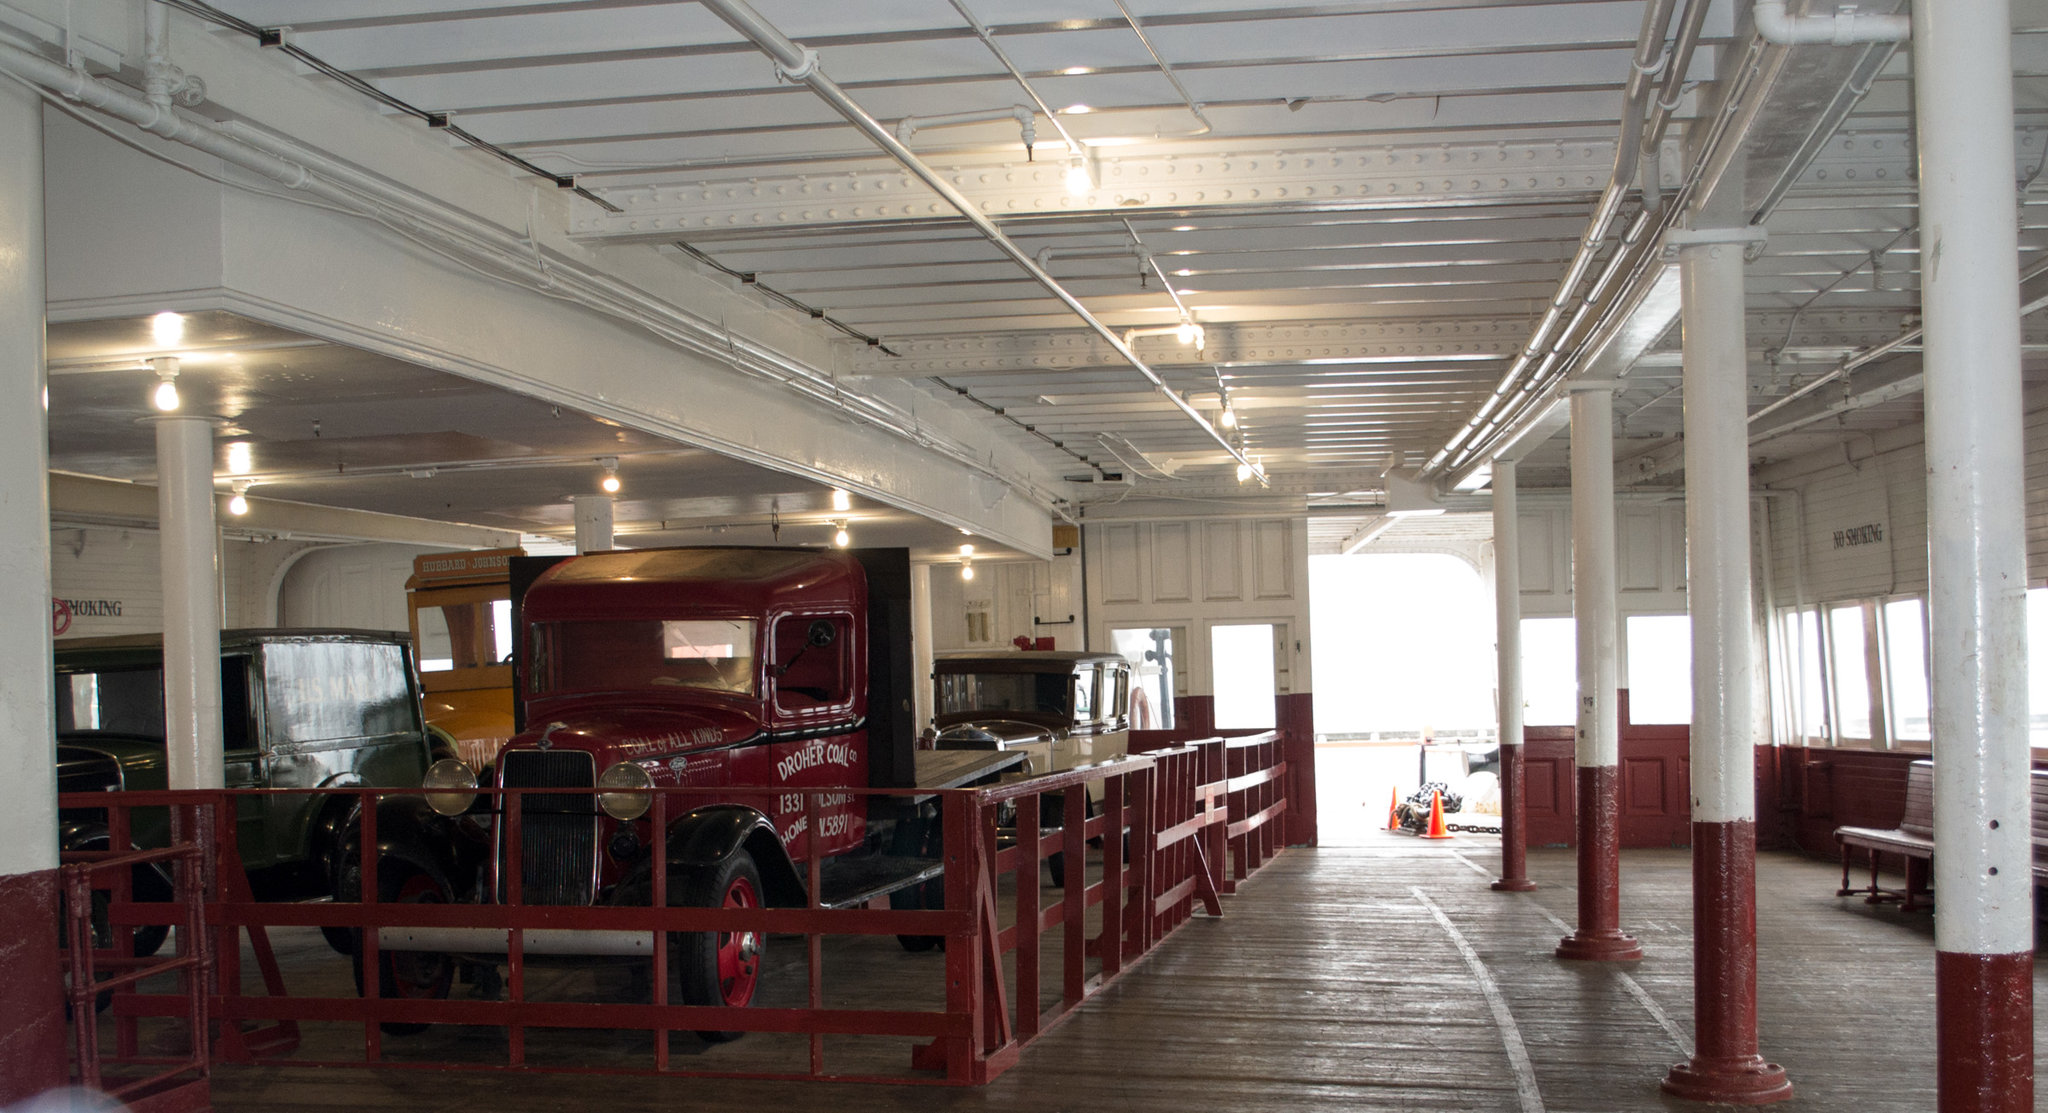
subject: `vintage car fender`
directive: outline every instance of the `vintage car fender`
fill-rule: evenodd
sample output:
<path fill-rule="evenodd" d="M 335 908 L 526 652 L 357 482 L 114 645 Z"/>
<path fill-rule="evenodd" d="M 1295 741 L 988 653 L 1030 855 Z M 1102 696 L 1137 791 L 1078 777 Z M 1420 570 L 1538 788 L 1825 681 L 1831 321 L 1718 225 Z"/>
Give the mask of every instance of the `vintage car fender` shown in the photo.
<path fill-rule="evenodd" d="M 473 823 L 435 813 L 422 795 L 405 795 L 380 799 L 377 809 L 377 852 L 381 871 L 385 863 L 402 863 L 446 880 L 454 887 L 456 900 L 472 899 L 471 891 L 490 852 L 487 834 Z M 347 837 L 352 848 L 360 837 L 360 825 L 351 812 Z M 355 900 L 355 894 L 337 893 L 338 899 Z"/>
<path fill-rule="evenodd" d="M 776 907 L 802 907 L 808 903 L 805 886 L 767 814 L 742 804 L 717 804 L 694 809 L 669 825 L 666 856 L 670 870 L 712 867 L 739 850 L 748 850 L 760 874 L 767 904 Z"/>

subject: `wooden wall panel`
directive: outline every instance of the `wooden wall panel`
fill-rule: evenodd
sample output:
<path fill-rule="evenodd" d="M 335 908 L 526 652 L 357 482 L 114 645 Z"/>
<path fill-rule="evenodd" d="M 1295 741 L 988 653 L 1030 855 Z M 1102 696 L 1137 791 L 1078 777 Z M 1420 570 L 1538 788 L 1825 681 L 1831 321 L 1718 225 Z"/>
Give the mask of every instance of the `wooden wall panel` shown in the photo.
<path fill-rule="evenodd" d="M 1239 523 L 1234 521 L 1211 521 L 1202 524 L 1202 550 L 1203 598 L 1205 602 L 1237 601 L 1244 597 Z"/>
<path fill-rule="evenodd" d="M 1280 520 L 1258 521 L 1253 525 L 1254 593 L 1258 600 L 1284 600 L 1293 598 L 1295 593 L 1291 530 L 1288 522 Z"/>
<path fill-rule="evenodd" d="M 1160 523 L 1152 527 L 1151 541 L 1153 577 L 1151 599 L 1155 602 L 1186 602 L 1191 600 L 1194 571 L 1193 549 L 1189 523 Z"/>
<path fill-rule="evenodd" d="M 1096 528 L 1095 535 L 1099 540 L 1099 557 L 1101 564 L 1102 601 L 1106 603 L 1142 603 L 1139 561 L 1138 525 L 1107 525 Z"/>

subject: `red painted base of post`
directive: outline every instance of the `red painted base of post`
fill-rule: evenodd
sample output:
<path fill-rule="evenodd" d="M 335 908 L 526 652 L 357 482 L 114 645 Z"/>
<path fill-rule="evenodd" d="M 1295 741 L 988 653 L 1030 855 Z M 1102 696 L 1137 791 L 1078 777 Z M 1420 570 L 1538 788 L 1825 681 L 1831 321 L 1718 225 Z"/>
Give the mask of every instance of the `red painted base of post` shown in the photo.
<path fill-rule="evenodd" d="M 1578 926 L 1574 934 L 1562 939 L 1554 954 L 1561 959 L 1591 961 L 1630 961 L 1644 956 L 1639 941 L 1619 930 L 1619 842 L 1618 769 L 1612 765 L 1578 767 Z"/>
<path fill-rule="evenodd" d="M 1524 762 L 1521 744 L 1503 742 L 1499 748 L 1501 763 L 1502 825 L 1501 877 L 1489 886 L 1495 891 L 1526 892 L 1535 890 L 1538 886 L 1526 877 L 1526 828 L 1523 797 L 1525 786 Z"/>
<path fill-rule="evenodd" d="M 1794 1090 L 1782 1067 L 1764 1060 L 1758 1053 L 1755 890 L 1755 825 L 1753 819 L 1723 822 L 1695 822 L 1691 825 L 1694 908 L 1694 958 L 1696 1052 L 1688 1063 L 1676 1065 L 1662 1082 L 1663 1092 L 1686 1100 L 1757 1106 L 1790 1098 Z"/>
<path fill-rule="evenodd" d="M 48 1090 L 63 1086 L 67 1080 L 66 1025 L 61 963 L 57 935 L 59 923 L 58 872 L 54 869 L 0 878 L 0 986 L 5 986 L 6 1006 L 0 1009 L 0 1107 L 11 1107 Z"/>
<path fill-rule="evenodd" d="M 1943 1113 L 2030 1113 L 2035 1109 L 2032 987 L 2034 953 L 1980 954 L 1936 951 L 1938 1109 Z"/>

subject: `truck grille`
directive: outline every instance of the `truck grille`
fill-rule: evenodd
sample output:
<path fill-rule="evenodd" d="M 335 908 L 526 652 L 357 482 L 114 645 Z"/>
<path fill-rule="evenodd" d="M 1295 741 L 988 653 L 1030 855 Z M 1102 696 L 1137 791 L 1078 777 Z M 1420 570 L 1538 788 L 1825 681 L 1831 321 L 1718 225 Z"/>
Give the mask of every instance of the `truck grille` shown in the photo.
<path fill-rule="evenodd" d="M 587 905 L 593 900 L 596 881 L 598 826 L 594 794 L 561 794 L 523 795 L 521 895 L 523 905 Z M 594 788 L 594 761 L 589 754 L 575 751 L 507 750 L 499 756 L 502 788 Z M 502 824 L 499 837 L 498 900 L 509 900 L 505 859 L 508 848 Z"/>

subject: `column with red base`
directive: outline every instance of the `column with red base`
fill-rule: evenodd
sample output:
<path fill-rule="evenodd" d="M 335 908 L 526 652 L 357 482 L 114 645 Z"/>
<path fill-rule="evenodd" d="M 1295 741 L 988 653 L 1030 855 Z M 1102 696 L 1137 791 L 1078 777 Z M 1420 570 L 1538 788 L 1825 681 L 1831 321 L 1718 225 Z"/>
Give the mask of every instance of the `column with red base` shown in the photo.
<path fill-rule="evenodd" d="M 2026 505 L 2016 228 L 2013 218 L 2014 125 L 2009 4 L 1915 0 L 1911 17 L 1919 164 L 1926 447 L 1934 785 L 1935 888 L 1941 906 L 1935 922 L 1938 1107 L 1941 1113 L 2016 1113 L 2034 1110 L 2032 862 L 2029 781 Z"/>
<path fill-rule="evenodd" d="M 1619 763 L 1616 556 L 1611 383 L 1588 383 L 1574 389 L 1571 399 L 1570 458 L 1575 617 L 1579 690 L 1576 744 L 1578 831 L 1578 922 L 1575 932 L 1561 941 L 1555 953 L 1565 959 L 1607 961 L 1630 960 L 1643 956 L 1639 943 L 1619 928 Z"/>
<path fill-rule="evenodd" d="M 1690 241 L 1681 251 L 1684 356 L 1683 385 L 1686 484 L 1687 588 L 1692 640 L 1691 784 L 1694 917 L 1695 1054 L 1667 1074 L 1661 1088 L 1677 1097 L 1720 1103 L 1761 1104 L 1790 1098 L 1793 1091 L 1783 1069 L 1758 1055 L 1756 902 L 1755 897 L 1755 709 L 1753 687 L 1747 424 L 1747 353 L 1744 324 L 1743 229 L 1674 232 Z"/>
<path fill-rule="evenodd" d="M 0 223 L 0 576 L 12 589 L 0 594 L 0 784 L 6 787 L 0 811 L 0 941 L 0 980 L 6 1004 L 0 1007 L 0 1107 L 11 1107 L 66 1080 L 66 1037 L 57 936 L 58 900 L 53 715 L 44 338 L 44 236 L 41 102 L 15 82 L 0 84 Z"/>
<path fill-rule="evenodd" d="M 1492 464 L 1494 568 L 1496 599 L 1498 735 L 1502 816 L 1501 876 L 1491 884 L 1494 890 L 1521 892 L 1537 888 L 1526 876 L 1526 826 L 1524 817 L 1523 700 L 1521 677 L 1519 548 L 1516 463 L 1498 459 Z"/>

